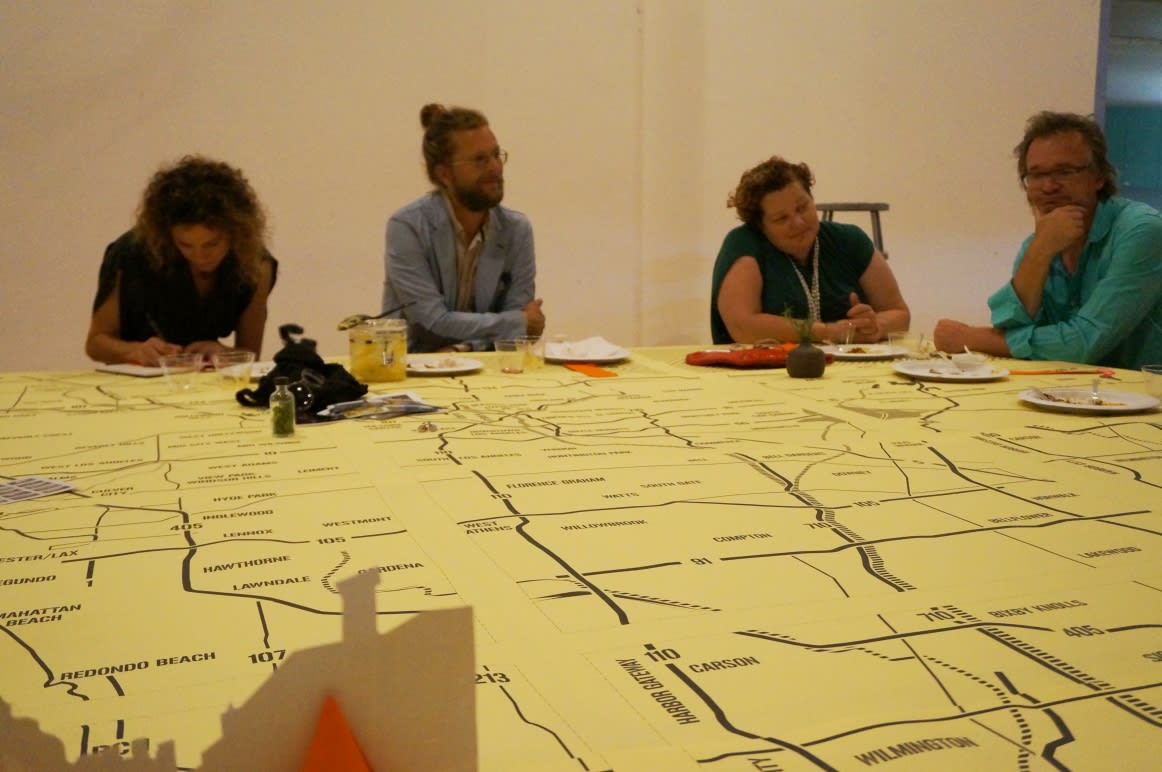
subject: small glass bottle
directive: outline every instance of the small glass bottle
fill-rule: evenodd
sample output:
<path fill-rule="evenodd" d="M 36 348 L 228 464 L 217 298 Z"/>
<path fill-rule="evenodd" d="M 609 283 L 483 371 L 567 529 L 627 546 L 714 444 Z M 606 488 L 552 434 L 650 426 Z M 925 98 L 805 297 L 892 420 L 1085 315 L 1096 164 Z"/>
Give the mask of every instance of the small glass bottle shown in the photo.
<path fill-rule="evenodd" d="M 294 396 L 288 389 L 289 378 L 280 376 L 275 378 L 275 389 L 269 400 L 273 433 L 277 437 L 293 436 L 295 430 L 296 405 Z"/>

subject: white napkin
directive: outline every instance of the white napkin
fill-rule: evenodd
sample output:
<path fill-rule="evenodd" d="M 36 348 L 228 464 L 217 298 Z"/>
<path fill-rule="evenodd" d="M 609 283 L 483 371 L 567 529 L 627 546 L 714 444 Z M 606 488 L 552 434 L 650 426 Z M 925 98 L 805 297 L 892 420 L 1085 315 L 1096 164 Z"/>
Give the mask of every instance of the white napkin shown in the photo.
<path fill-rule="evenodd" d="M 563 359 L 583 359 L 592 358 L 597 359 L 624 356 L 626 352 L 622 348 L 600 336 L 594 336 L 579 341 L 559 342 L 546 342 L 545 353 L 547 357 Z"/>

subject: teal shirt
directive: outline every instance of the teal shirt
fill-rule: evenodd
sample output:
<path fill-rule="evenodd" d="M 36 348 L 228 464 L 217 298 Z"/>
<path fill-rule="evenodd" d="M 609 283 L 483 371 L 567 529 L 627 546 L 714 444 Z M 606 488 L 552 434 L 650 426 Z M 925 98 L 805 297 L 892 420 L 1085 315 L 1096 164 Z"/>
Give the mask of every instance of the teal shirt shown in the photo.
<path fill-rule="evenodd" d="M 796 318 L 808 318 L 808 298 L 798 278 L 790 256 L 776 248 L 761 231 L 748 225 L 741 225 L 730 231 L 725 238 L 713 268 L 710 316 L 713 343 L 729 343 L 734 342 L 717 309 L 717 299 L 723 279 L 738 257 L 751 256 L 757 260 L 762 280 L 761 306 L 764 313 L 783 315 L 788 309 Z M 819 230 L 820 259 L 820 300 L 822 321 L 829 322 L 844 319 L 850 307 L 850 294 L 855 291 L 863 302 L 867 301 L 858 281 L 870 264 L 874 251 L 873 243 L 858 226 L 827 221 L 822 221 Z M 813 276 L 813 257 L 801 270 L 809 287 Z"/>
<path fill-rule="evenodd" d="M 1099 203 L 1075 273 L 1070 275 L 1065 269 L 1060 253 L 1052 258 L 1040 308 L 1033 318 L 1027 314 L 1010 281 L 989 298 L 992 325 L 1003 330 L 1012 355 L 1019 359 L 1054 360 L 1136 369 L 1146 363 L 1162 363 L 1162 214 L 1143 203 L 1115 197 Z M 1014 264 L 1014 272 L 1021 262 L 1033 236 L 1023 243 Z"/>

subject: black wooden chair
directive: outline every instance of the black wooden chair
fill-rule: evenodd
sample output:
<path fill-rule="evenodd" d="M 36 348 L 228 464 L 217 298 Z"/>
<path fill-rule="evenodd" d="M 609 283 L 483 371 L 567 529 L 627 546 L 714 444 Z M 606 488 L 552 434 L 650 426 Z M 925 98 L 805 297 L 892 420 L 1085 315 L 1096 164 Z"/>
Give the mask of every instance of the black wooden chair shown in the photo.
<path fill-rule="evenodd" d="M 889 204 L 880 202 L 843 202 L 839 203 L 817 203 L 816 208 L 822 215 L 823 221 L 833 221 L 835 212 L 856 212 L 865 211 L 870 214 L 872 226 L 872 239 L 875 246 L 886 258 L 887 254 L 883 244 L 880 213 L 889 210 Z"/>

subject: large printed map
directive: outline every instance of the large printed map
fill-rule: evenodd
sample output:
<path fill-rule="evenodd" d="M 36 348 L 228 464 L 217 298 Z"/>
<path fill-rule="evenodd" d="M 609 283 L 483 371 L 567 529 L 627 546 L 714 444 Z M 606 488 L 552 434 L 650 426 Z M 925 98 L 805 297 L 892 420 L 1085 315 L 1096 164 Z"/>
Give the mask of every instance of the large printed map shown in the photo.
<path fill-rule="evenodd" d="M 679 348 L 639 351 L 610 378 L 591 378 L 553 365 L 515 377 L 487 371 L 455 378 L 411 378 L 402 387 L 446 410 L 433 416 L 301 426 L 293 439 L 273 439 L 264 412 L 243 410 L 209 378 L 191 393 L 173 394 L 161 382 L 91 373 L 0 374 L 0 477 L 44 476 L 73 484 L 72 492 L 0 507 L 0 698 L 62 740 L 73 757 L 137 738 L 175 741 L 180 766 L 192 769 L 219 735 L 222 710 L 244 702 L 288 653 L 340 637 L 338 579 L 360 570 L 378 570 L 378 625 L 385 631 L 423 610 L 470 605 L 475 615 L 480 769 L 560 770 L 1055 769 L 1146 768 L 1162 750 L 1162 415 L 1080 416 L 1036 411 L 1016 399 L 1028 381 L 920 383 L 895 374 L 885 362 L 838 363 L 819 381 L 791 381 L 782 370 L 748 372 L 688 367 Z M 1120 388 L 1141 389 L 1130 372 Z"/>

